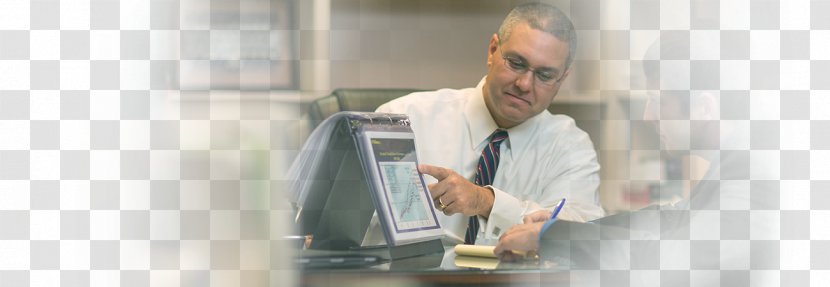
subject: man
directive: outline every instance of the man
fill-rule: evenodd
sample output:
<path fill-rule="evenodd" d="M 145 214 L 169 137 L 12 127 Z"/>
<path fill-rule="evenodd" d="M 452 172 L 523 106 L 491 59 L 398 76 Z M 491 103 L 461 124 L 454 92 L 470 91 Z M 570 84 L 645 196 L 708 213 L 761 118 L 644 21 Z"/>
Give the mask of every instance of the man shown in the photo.
<path fill-rule="evenodd" d="M 543 259 L 567 258 L 575 269 L 640 270 L 672 270 L 660 279 L 661 285 L 670 286 L 688 285 L 692 281 L 702 286 L 727 285 L 745 285 L 723 283 L 735 278 L 749 283 L 749 272 L 739 272 L 754 269 L 776 269 L 778 256 L 776 210 L 779 195 L 776 182 L 749 180 L 771 178 L 777 170 L 750 156 L 750 151 L 739 149 L 743 142 L 747 146 L 763 145 L 760 141 L 773 140 L 757 136 L 750 141 L 749 131 L 737 122 L 720 121 L 720 117 L 737 107 L 722 107 L 719 92 L 710 90 L 690 90 L 687 83 L 708 75 L 690 73 L 689 67 L 675 61 L 659 62 L 662 46 L 662 56 L 673 58 L 675 51 L 689 50 L 687 46 L 670 41 L 658 42 L 649 49 L 644 66 L 650 92 L 642 118 L 655 124 L 664 151 L 673 156 L 698 156 L 710 164 L 706 173 L 691 191 L 689 197 L 673 205 L 654 206 L 633 212 L 626 212 L 587 223 L 575 223 L 560 219 L 545 228 L 550 212 L 542 211 L 527 216 L 522 225 L 518 225 L 503 234 L 494 252 L 504 260 L 516 260 L 521 252 L 538 251 Z M 631 282 L 647 282 L 654 277 L 631 276 Z M 692 270 L 728 270 L 723 272 L 689 272 Z"/>
<path fill-rule="evenodd" d="M 414 93 L 387 103 L 378 108 L 378 112 L 407 114 L 411 120 L 421 164 L 418 170 L 435 178 L 438 182 L 428 185 L 436 207 L 446 215 L 439 218 L 451 242 L 475 243 L 477 238 L 497 238 L 512 225 L 520 223 L 523 215 L 553 206 L 565 197 L 569 203 L 559 216 L 575 221 L 584 221 L 601 217 L 604 213 L 598 202 L 598 166 L 593 146 L 587 134 L 576 127 L 573 120 L 567 116 L 550 114 L 547 110 L 570 71 L 576 47 L 576 36 L 572 23 L 560 10 L 547 4 L 529 3 L 513 8 L 489 43 L 487 61 L 488 73 L 475 88 Z"/>

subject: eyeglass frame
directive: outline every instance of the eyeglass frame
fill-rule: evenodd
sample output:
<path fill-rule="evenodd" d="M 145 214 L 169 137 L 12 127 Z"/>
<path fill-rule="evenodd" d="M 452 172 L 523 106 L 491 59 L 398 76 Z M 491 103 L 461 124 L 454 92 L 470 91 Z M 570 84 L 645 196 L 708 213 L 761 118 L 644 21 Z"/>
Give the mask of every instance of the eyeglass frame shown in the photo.
<path fill-rule="evenodd" d="M 532 72 L 535 86 L 537 79 L 544 87 L 553 87 L 561 83 L 563 79 L 565 74 L 564 72 L 558 75 L 547 82 L 539 78 L 540 72 L 536 71 L 540 68 L 531 68 L 525 60 L 512 57 L 504 55 L 501 46 L 501 42 L 500 37 L 496 36 L 497 39 L 498 49 L 505 66 L 509 70 L 518 74 L 519 75 L 523 75 L 528 72 Z M 513 63 L 520 63 L 525 67 L 519 69 L 512 67 Z M 551 69 L 550 67 L 542 67 L 544 68 Z"/>

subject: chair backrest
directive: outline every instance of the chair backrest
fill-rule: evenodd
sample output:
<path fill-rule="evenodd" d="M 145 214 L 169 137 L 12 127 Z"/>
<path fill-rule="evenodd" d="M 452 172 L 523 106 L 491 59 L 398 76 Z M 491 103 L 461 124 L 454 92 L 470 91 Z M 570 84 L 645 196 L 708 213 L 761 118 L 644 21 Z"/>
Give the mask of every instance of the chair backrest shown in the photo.
<path fill-rule="evenodd" d="M 312 102 L 309 114 L 312 126 L 315 127 L 321 122 L 330 116 L 341 111 L 359 111 L 370 112 L 375 110 L 381 105 L 396 98 L 415 92 L 424 90 L 412 89 L 336 89 L 328 96 L 316 100 Z"/>

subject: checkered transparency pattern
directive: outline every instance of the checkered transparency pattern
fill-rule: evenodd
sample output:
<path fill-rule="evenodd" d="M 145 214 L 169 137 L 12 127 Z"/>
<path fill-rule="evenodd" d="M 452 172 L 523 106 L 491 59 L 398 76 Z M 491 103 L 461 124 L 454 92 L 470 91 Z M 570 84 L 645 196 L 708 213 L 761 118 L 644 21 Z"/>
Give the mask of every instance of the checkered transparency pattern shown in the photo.
<path fill-rule="evenodd" d="M 820 38 L 828 35 L 815 10 L 828 4 L 822 1 L 570 1 L 568 8 L 580 35 L 580 49 L 570 81 L 570 92 L 600 94 L 600 98 L 616 101 L 623 113 L 619 118 L 603 119 L 608 125 L 631 127 L 628 144 L 604 143 L 598 154 L 631 159 L 627 173 L 613 172 L 604 175 L 604 185 L 626 185 L 631 192 L 649 185 L 651 198 L 659 202 L 691 190 L 701 196 L 671 208 L 662 208 L 632 217 L 627 225 L 633 229 L 657 231 L 658 236 L 642 238 L 634 233 L 611 240 L 599 240 L 615 231 L 601 229 L 594 237 L 576 240 L 587 246 L 596 241 L 598 263 L 581 269 L 600 270 L 595 286 L 818 286 L 827 275 L 818 254 L 826 244 L 828 228 L 819 224 L 828 214 L 816 205 L 828 190 L 823 184 L 828 167 L 822 160 L 826 157 L 819 130 L 830 113 L 818 106 L 828 94 L 821 78 L 829 42 Z M 709 173 L 694 174 L 696 157 L 711 160 Z M 643 171 L 644 164 L 633 162 L 637 159 L 659 160 L 660 169 Z M 660 137 L 638 129 L 653 124 L 660 132 Z M 673 172 L 684 165 L 691 173 Z M 677 155 L 687 155 L 687 159 L 677 161 Z M 619 136 L 602 140 L 619 141 Z M 572 255 L 581 250 L 573 246 Z"/>
<path fill-rule="evenodd" d="M 267 59 L 272 34 L 285 34 L 290 25 L 272 27 L 269 16 L 279 14 L 279 21 L 288 21 L 285 3 L 262 1 L 216 1 L 4 0 L 0 4 L 0 186 L 0 286 L 294 286 L 294 271 L 288 260 L 291 251 L 280 238 L 290 232 L 288 211 L 280 192 L 282 168 L 271 168 L 270 161 L 282 162 L 294 152 L 298 110 L 290 107 L 275 107 L 261 100 L 244 102 L 239 90 L 250 89 L 239 82 L 235 91 L 214 91 L 210 71 L 187 89 L 180 88 L 181 67 L 193 67 L 189 60 L 209 60 L 211 50 L 237 56 L 221 60 L 241 64 L 240 49 L 265 50 L 265 66 L 292 58 Z M 266 6 L 256 17 L 266 17 L 251 27 L 239 10 Z M 228 20 L 207 17 L 213 12 L 229 17 L 236 13 L 235 25 L 227 26 Z M 265 68 L 264 84 L 272 82 L 269 70 Z M 234 44 L 224 35 L 238 35 Z M 254 61 L 241 67 L 263 65 Z"/>
<path fill-rule="evenodd" d="M 376 86 L 410 79 L 416 88 L 429 74 L 442 74 L 440 85 L 470 87 L 484 72 L 484 58 L 454 63 L 474 51 L 481 53 L 499 21 L 513 3 L 509 1 L 353 1 L 332 1 L 331 31 L 304 31 L 286 17 L 280 1 L 229 0 L 129 1 L 105 0 L 0 0 L 0 255 L 0 286 L 236 286 L 293 285 L 281 237 L 287 217 L 282 194 L 285 166 L 297 152 L 303 133 L 299 106 L 271 103 L 250 95 L 258 83 L 285 84 L 275 63 L 298 60 L 297 56 L 275 52 L 270 45 L 290 34 L 307 41 L 323 34 L 339 45 L 328 54 L 334 86 Z M 830 217 L 830 80 L 830 18 L 826 17 L 830 2 L 821 0 L 749 1 L 566 0 L 553 2 L 571 16 L 578 31 L 580 49 L 561 94 L 606 101 L 617 110 L 587 119 L 624 134 L 602 134 L 598 152 L 601 159 L 646 158 L 645 164 L 623 161 L 625 166 L 603 166 L 603 186 L 622 185 L 634 190 L 661 181 L 651 194 L 669 197 L 692 184 L 692 176 L 677 171 L 689 162 L 670 160 L 665 151 L 698 153 L 715 151 L 722 158 L 736 159 L 730 171 L 716 173 L 706 183 L 743 192 L 743 200 L 719 197 L 705 203 L 692 202 L 686 211 L 697 220 L 670 238 L 633 238 L 616 241 L 594 241 L 606 258 L 620 250 L 633 252 L 627 266 L 597 264 L 588 270 L 572 270 L 572 277 L 595 286 L 729 286 L 738 285 L 823 286 L 830 278 L 830 231 L 826 223 Z M 661 110 L 658 126 L 691 135 L 662 149 L 649 121 L 642 120 L 644 98 L 656 90 L 694 104 L 715 98 L 720 108 L 702 119 Z M 670 228 L 658 210 L 649 220 L 630 223 L 648 228 Z M 665 79 L 656 86 L 647 83 L 643 67 L 658 67 Z M 722 133 L 702 143 L 696 127 L 718 125 Z M 714 268 L 707 259 L 747 252 Z M 231 12 L 256 10 L 267 5 L 268 24 L 261 26 L 261 14 Z M 269 54 L 249 62 L 239 55 Z M 662 45 L 649 57 L 645 56 L 656 41 Z M 247 75 L 269 76 L 248 81 Z M 431 66 L 419 65 L 428 56 Z M 206 17 L 214 7 L 218 16 Z"/>

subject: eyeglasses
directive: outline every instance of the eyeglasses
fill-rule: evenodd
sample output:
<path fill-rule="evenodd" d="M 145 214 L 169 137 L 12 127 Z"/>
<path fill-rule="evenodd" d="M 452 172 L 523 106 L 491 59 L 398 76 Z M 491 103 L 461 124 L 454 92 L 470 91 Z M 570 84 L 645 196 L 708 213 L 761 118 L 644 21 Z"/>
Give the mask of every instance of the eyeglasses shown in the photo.
<path fill-rule="evenodd" d="M 501 46 L 500 38 L 498 43 L 499 47 L 499 51 L 506 67 L 510 70 L 520 75 L 523 75 L 530 70 L 534 74 L 535 81 L 534 83 L 549 87 L 560 83 L 563 77 L 554 72 L 547 70 L 543 70 L 531 68 L 529 66 L 524 60 L 516 57 L 508 56 L 504 55 Z"/>

